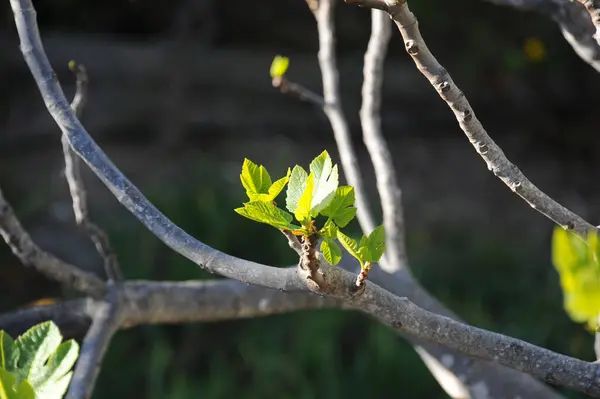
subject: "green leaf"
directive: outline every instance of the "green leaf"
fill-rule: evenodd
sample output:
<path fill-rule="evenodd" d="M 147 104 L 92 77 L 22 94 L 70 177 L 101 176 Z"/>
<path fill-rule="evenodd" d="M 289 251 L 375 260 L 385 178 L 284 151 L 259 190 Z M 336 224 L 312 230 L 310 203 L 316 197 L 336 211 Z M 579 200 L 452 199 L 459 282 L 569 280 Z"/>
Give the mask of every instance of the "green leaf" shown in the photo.
<path fill-rule="evenodd" d="M 286 176 L 276 181 L 269 187 L 268 192 L 269 200 L 274 200 L 281 192 L 285 187 L 286 184 L 288 183 L 291 172 L 291 171 L 288 167 L 288 170 Z"/>
<path fill-rule="evenodd" d="M 385 251 L 385 232 L 382 224 L 370 233 L 369 237 L 363 236 L 361 239 L 359 246 L 359 253 L 363 261 L 371 262 L 378 262 Z"/>
<path fill-rule="evenodd" d="M 281 77 L 286 73 L 289 66 L 289 58 L 277 55 L 274 58 L 270 68 L 270 74 L 272 78 Z"/>
<path fill-rule="evenodd" d="M 320 155 L 313 160 L 310 165 L 310 171 L 315 177 L 315 186 L 311 206 L 311 215 L 315 217 L 325 208 L 328 206 L 333 199 L 337 188 L 339 178 L 337 165 L 333 166 L 332 161 L 327 151 L 323 151 Z"/>
<path fill-rule="evenodd" d="M 362 263 L 361 257 L 359 254 L 359 247 L 357 242 L 343 233 L 339 230 L 337 230 L 337 237 L 340 242 L 345 249 L 354 257 Z"/>
<path fill-rule="evenodd" d="M 235 209 L 235 212 L 254 221 L 267 224 L 280 229 L 295 230 L 301 227 L 291 223 L 293 219 L 292 215 L 269 202 L 257 201 L 252 201 L 244 204 L 244 207 Z"/>
<path fill-rule="evenodd" d="M 334 222 L 330 220 L 328 220 L 323 227 L 319 232 L 320 236 L 324 238 L 330 240 L 337 238 L 337 232 L 338 228 Z"/>
<path fill-rule="evenodd" d="M 16 368 L 17 362 L 19 355 L 18 349 L 15 342 L 9 334 L 4 331 L 0 331 L 0 367 L 10 370 Z"/>
<path fill-rule="evenodd" d="M 315 179 L 312 171 L 308 176 L 305 188 L 298 202 L 297 207 L 294 213 L 297 220 L 304 223 L 310 219 L 311 213 L 311 203 L 313 196 L 314 187 Z"/>
<path fill-rule="evenodd" d="M 0 399 L 36 399 L 35 391 L 34 390 L 27 380 L 19 380 L 17 376 L 3 368 L 0 368 Z"/>
<path fill-rule="evenodd" d="M 298 203 L 305 189 L 308 177 L 308 173 L 300 166 L 296 165 L 293 169 L 290 176 L 288 184 L 286 200 L 286 207 L 288 211 L 294 213 L 298 207 Z"/>
<path fill-rule="evenodd" d="M 344 227 L 355 217 L 357 209 L 353 206 L 355 199 L 354 187 L 350 186 L 341 186 L 336 189 L 335 194 L 332 200 L 326 208 L 320 213 L 326 216 L 332 218 L 339 227 Z"/>
<path fill-rule="evenodd" d="M 243 186 L 246 190 L 247 195 L 250 200 L 255 200 L 258 195 L 263 194 L 268 194 L 269 188 L 273 185 L 269 174 L 265 167 L 261 165 L 260 166 L 245 158 L 242 168 L 242 172 L 240 178 Z"/>
<path fill-rule="evenodd" d="M 23 380 L 27 380 L 34 390 L 36 399 L 60 399 L 66 391 L 72 375 L 70 371 L 78 357 L 79 347 L 75 341 L 70 340 L 61 344 L 62 336 L 58 328 L 53 322 L 49 321 L 34 326 L 13 342 L 18 354 L 17 359 L 12 365 L 7 364 L 7 370 Z M 3 344 L 9 341 L 4 337 Z"/>
<path fill-rule="evenodd" d="M 593 231 L 588 234 L 586 240 L 560 227 L 555 227 L 552 239 L 552 261 L 559 275 L 563 296 L 563 303 L 565 310 L 571 319 L 576 322 L 587 322 L 590 328 L 595 328 L 598 324 L 598 316 L 600 312 L 600 265 L 598 261 L 598 254 L 599 246 L 597 234 Z"/>
<path fill-rule="evenodd" d="M 333 265 L 337 265 L 340 261 L 342 257 L 340 248 L 335 242 L 331 240 L 326 239 L 321 242 L 320 249 L 323 255 L 327 262 Z"/>

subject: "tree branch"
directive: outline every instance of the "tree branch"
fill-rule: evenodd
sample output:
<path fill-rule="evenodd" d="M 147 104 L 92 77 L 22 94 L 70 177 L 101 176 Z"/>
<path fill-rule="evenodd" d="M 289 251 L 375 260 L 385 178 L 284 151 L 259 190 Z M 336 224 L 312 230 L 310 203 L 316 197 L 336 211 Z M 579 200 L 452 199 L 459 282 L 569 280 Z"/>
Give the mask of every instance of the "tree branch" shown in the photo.
<path fill-rule="evenodd" d="M 565 229 L 571 230 L 580 235 L 585 235 L 595 227 L 551 198 L 530 182 L 522 172 L 508 160 L 499 146 L 492 140 L 476 117 L 474 112 L 464 94 L 455 84 L 449 74 L 439 63 L 428 49 L 419 31 L 417 20 L 409 10 L 405 0 L 390 2 L 379 0 L 388 5 L 388 12 L 392 17 L 403 37 L 406 49 L 418 68 L 448 105 L 455 115 L 461 128 L 477 152 L 485 161 L 490 171 L 522 198 L 532 207 Z M 345 0 L 349 3 L 362 4 L 362 0 Z"/>
<path fill-rule="evenodd" d="M 87 195 L 81 174 L 80 167 L 80 160 L 74 153 L 70 146 L 67 136 L 64 133 L 61 138 L 65 163 L 65 177 L 67 181 L 72 200 L 73 209 L 77 226 L 88 234 L 94 244 L 104 263 L 105 272 L 109 280 L 114 281 L 122 280 L 122 274 L 119 267 L 116 254 L 112 251 L 108 237 L 105 232 L 89 220 L 89 210 L 87 200 Z M 72 102 L 71 106 L 77 117 L 80 118 L 87 100 L 88 84 L 88 76 L 85 67 L 72 61 L 69 66 L 76 76 L 76 93 Z"/>
<path fill-rule="evenodd" d="M 106 301 L 96 303 L 92 324 L 84 339 L 80 354 L 77 361 L 73 375 L 66 397 L 68 399 L 76 399 L 91 398 L 95 383 L 100 370 L 102 360 L 113 335 L 119 328 L 121 321 L 120 301 L 118 293 L 111 282 Z"/>
<path fill-rule="evenodd" d="M 599 46 L 600 46 L 600 3 L 596 0 L 576 0 L 585 7 L 586 11 L 590 14 L 591 21 L 596 29 L 596 31 L 593 36 Z"/>
<path fill-rule="evenodd" d="M 407 262 L 405 243 L 404 221 L 401 197 L 401 190 L 396 178 L 395 169 L 389 149 L 381 131 L 381 91 L 384 74 L 384 66 L 389 40 L 391 36 L 391 23 L 388 15 L 380 10 L 371 10 L 372 32 L 364 59 L 364 79 L 362 89 L 362 106 L 360 112 L 360 117 L 363 134 L 363 139 L 373 164 L 383 213 L 383 222 L 386 234 L 386 247 L 385 260 L 379 265 L 385 270 L 391 272 L 405 267 Z"/>
<path fill-rule="evenodd" d="M 96 298 L 101 297 L 105 289 L 104 283 L 97 277 L 63 261 L 44 251 L 37 246 L 22 226 L 12 208 L 4 197 L 0 188 L 0 235 L 23 264 L 31 266 L 37 271 L 49 278 Z"/>

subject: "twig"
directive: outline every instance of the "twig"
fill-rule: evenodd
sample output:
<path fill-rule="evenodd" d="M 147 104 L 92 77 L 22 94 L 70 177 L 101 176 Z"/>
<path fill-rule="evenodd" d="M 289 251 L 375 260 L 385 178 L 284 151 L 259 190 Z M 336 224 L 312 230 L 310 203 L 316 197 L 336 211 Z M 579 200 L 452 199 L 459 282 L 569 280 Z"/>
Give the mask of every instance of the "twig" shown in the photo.
<path fill-rule="evenodd" d="M 318 60 L 322 75 L 323 89 L 323 96 L 325 103 L 324 111 L 331 125 L 339 153 L 342 166 L 348 183 L 354 187 L 356 197 L 357 217 L 363 231 L 367 234 L 375 229 L 376 225 L 369 202 L 366 189 L 365 189 L 356 154 L 353 148 L 351 135 L 346 118 L 343 112 L 339 92 L 339 76 L 336 63 L 335 48 L 335 30 L 333 19 L 334 0 L 317 0 L 318 6 L 311 7 L 317 23 L 318 29 L 319 45 Z"/>
<path fill-rule="evenodd" d="M 274 87 L 279 89 L 281 93 L 293 95 L 302 101 L 306 101 L 311 103 L 321 108 L 325 108 L 325 103 L 323 98 L 302 85 L 289 81 L 285 76 L 273 78 L 272 83 Z"/>
<path fill-rule="evenodd" d="M 388 45 L 391 34 L 391 22 L 389 17 L 386 13 L 379 10 L 371 10 L 372 31 L 364 60 L 364 79 L 362 89 L 362 106 L 360 112 L 360 117 L 363 134 L 363 138 L 373 164 L 383 213 L 383 218 L 386 235 L 386 249 L 385 258 L 381 265 L 384 270 L 391 272 L 405 267 L 407 261 L 406 257 L 404 223 L 400 185 L 397 181 L 394 164 L 387 144 L 381 130 L 381 94 L 384 72 L 384 64 Z"/>
<path fill-rule="evenodd" d="M 67 181 L 72 200 L 73 209 L 77 226 L 88 234 L 95 246 L 103 261 L 105 273 L 110 281 L 118 281 L 122 280 L 122 274 L 119 267 L 116 254 L 112 251 L 108 237 L 105 232 L 96 225 L 90 221 L 87 195 L 81 174 L 80 167 L 80 160 L 73 151 L 70 146 L 68 138 L 64 133 L 61 138 L 65 163 L 65 177 Z M 76 76 L 76 84 L 77 90 L 71 105 L 77 117 L 81 117 L 84 107 L 87 101 L 88 83 L 88 76 L 84 66 L 71 61 L 69 66 Z"/>
<path fill-rule="evenodd" d="M 449 74 L 439 63 L 428 49 L 419 31 L 417 20 L 409 9 L 405 0 L 386 3 L 386 0 L 377 0 L 386 5 L 403 38 L 407 52 L 413 59 L 417 67 L 446 102 L 455 115 L 461 128 L 477 152 L 485 161 L 489 169 L 513 191 L 526 201 L 529 205 L 562 227 L 584 236 L 595 227 L 579 216 L 564 207 L 555 201 L 530 182 L 518 168 L 508 160 L 499 146 L 492 140 L 476 117 L 467 99 L 453 81 Z M 346 0 L 346 2 L 356 4 L 363 4 L 363 0 Z"/>
<path fill-rule="evenodd" d="M 303 252 L 302 250 L 302 246 L 297 236 L 292 233 L 291 231 L 287 230 L 280 230 L 284 236 L 288 239 L 288 245 L 300 256 L 302 256 Z"/>
<path fill-rule="evenodd" d="M 66 397 L 68 399 L 83 399 L 91 398 L 95 383 L 101 367 L 102 360 L 114 333 L 118 330 L 121 323 L 121 310 L 119 294 L 111 282 L 111 284 L 106 302 L 97 303 L 93 318 L 92 324 L 84 339 L 80 354 L 76 364 L 72 379 Z"/>
<path fill-rule="evenodd" d="M 96 298 L 101 297 L 105 289 L 104 283 L 97 277 L 61 260 L 42 250 L 35 244 L 29 235 L 24 229 L 19 221 L 10 205 L 5 199 L 0 188 L 0 234 L 11 249 L 15 256 L 17 256 L 24 265 L 32 266 L 36 270 L 47 277 Z"/>

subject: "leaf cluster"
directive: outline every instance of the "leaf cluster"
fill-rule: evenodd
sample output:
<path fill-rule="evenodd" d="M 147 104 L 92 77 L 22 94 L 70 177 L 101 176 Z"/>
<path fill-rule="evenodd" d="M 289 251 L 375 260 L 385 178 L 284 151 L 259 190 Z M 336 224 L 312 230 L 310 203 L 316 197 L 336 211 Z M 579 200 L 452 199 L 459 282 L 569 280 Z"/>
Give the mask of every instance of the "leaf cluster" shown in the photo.
<path fill-rule="evenodd" d="M 589 328 L 595 331 L 598 327 L 598 318 L 600 314 L 600 245 L 597 233 L 591 230 L 585 239 L 561 228 L 556 226 L 553 234 L 552 243 L 552 261 L 559 274 L 563 295 L 564 308 L 571 319 L 576 322 L 582 323 L 586 322 Z"/>
<path fill-rule="evenodd" d="M 0 331 L 0 399 L 59 399 L 63 397 L 71 380 L 72 374 L 71 370 L 78 356 L 79 346 L 73 339 L 62 343 L 62 336 L 58 328 L 51 320 L 34 326 L 15 340 L 4 331 Z"/>
<path fill-rule="evenodd" d="M 374 262 L 378 262 L 385 250 L 385 235 L 383 226 L 379 226 L 370 234 L 357 241 L 343 233 L 340 229 L 345 227 L 356 217 L 355 195 L 353 186 L 339 186 L 339 177 L 338 166 L 334 165 L 327 151 L 324 151 L 310 163 L 308 171 L 299 165 L 294 166 L 286 175 L 273 183 L 266 168 L 247 159 L 243 163 L 240 178 L 249 200 L 242 207 L 235 209 L 237 213 L 249 219 L 283 230 L 291 231 L 296 235 L 307 237 L 316 234 L 322 239 L 320 248 L 326 260 L 334 265 L 340 262 L 342 255 L 338 242 L 354 257 L 358 260 L 363 268 Z M 287 211 L 278 207 L 275 199 L 284 189 L 287 184 L 285 203 Z M 325 220 L 320 229 L 316 226 L 318 218 Z"/>

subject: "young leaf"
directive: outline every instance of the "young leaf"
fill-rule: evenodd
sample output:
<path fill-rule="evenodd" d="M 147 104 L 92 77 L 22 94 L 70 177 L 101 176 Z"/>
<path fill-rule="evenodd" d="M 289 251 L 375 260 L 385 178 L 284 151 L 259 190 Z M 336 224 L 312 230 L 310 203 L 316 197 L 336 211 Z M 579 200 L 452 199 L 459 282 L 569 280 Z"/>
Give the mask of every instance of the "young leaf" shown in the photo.
<path fill-rule="evenodd" d="M 0 333 L 0 367 L 10 370 L 16 368 L 18 357 L 18 350 L 15 342 L 9 334 L 2 330 Z"/>
<path fill-rule="evenodd" d="M 235 212 L 254 221 L 267 224 L 280 229 L 293 230 L 298 229 L 301 227 L 291 223 L 293 219 L 292 215 L 269 202 L 257 201 L 252 201 L 244 204 L 244 207 L 235 209 Z"/>
<path fill-rule="evenodd" d="M 287 71 L 289 64 L 289 58 L 277 55 L 274 58 L 270 68 L 270 74 L 272 78 L 282 77 Z"/>
<path fill-rule="evenodd" d="M 357 209 L 353 206 L 355 199 L 354 188 L 351 186 L 341 186 L 336 189 L 334 197 L 327 207 L 321 211 L 322 215 L 332 218 L 339 227 L 344 227 L 355 217 Z"/>
<path fill-rule="evenodd" d="M 245 158 L 242 168 L 242 172 L 240 178 L 243 186 L 246 190 L 247 195 L 250 200 L 255 200 L 258 195 L 263 194 L 267 194 L 269 189 L 273 185 L 269 174 L 265 167 L 261 165 L 260 166 Z"/>
<path fill-rule="evenodd" d="M 374 230 L 371 233 L 368 237 L 363 236 L 360 242 L 359 247 L 359 254 L 361 255 L 361 259 L 368 262 L 378 262 L 385 251 L 385 232 L 382 224 Z"/>
<path fill-rule="evenodd" d="M 311 213 L 314 218 L 326 207 L 327 207 L 334 197 L 338 184 L 339 177 L 337 165 L 333 166 L 332 161 L 327 151 L 323 151 L 320 155 L 313 160 L 310 165 L 310 171 L 315 177 L 315 185 L 314 192 L 311 204 Z"/>
<path fill-rule="evenodd" d="M 342 257 L 340 247 L 333 241 L 328 239 L 324 239 L 321 244 L 320 249 L 326 261 L 332 265 L 337 265 L 340 261 Z"/>
<path fill-rule="evenodd" d="M 311 201 L 313 197 L 314 186 L 315 180 L 312 171 L 308 176 L 305 188 L 298 202 L 297 207 L 294 213 L 295 216 L 298 221 L 303 222 L 309 219 L 311 214 Z"/>
<path fill-rule="evenodd" d="M 319 232 L 319 233 L 322 237 L 326 239 L 331 240 L 335 239 L 337 236 L 337 232 L 338 228 L 334 222 L 330 220 L 328 220 Z"/>
<path fill-rule="evenodd" d="M 62 336 L 58 328 L 53 322 L 49 321 L 34 326 L 27 331 L 14 342 L 17 354 L 17 360 L 7 370 L 20 379 L 27 380 L 35 392 L 36 399 L 60 399 L 66 391 L 72 375 L 69 371 L 73 366 L 77 358 L 79 350 L 78 344 L 72 339 L 61 344 Z"/>
<path fill-rule="evenodd" d="M 36 399 L 35 393 L 32 387 L 27 380 L 21 380 L 18 383 L 18 377 L 12 373 L 3 368 L 0 368 L 0 399 Z"/>
<path fill-rule="evenodd" d="M 274 200 L 281 192 L 282 191 L 289 180 L 290 175 L 291 171 L 288 167 L 288 170 L 286 176 L 276 181 L 272 184 L 268 190 L 268 200 Z"/>
<path fill-rule="evenodd" d="M 290 176 L 288 184 L 286 200 L 286 207 L 288 211 L 294 213 L 298 206 L 298 202 L 303 193 L 305 189 L 308 177 L 308 173 L 300 166 L 296 165 L 293 169 Z"/>
<path fill-rule="evenodd" d="M 357 242 L 343 233 L 338 229 L 337 232 L 337 237 L 340 242 L 345 249 L 354 257 L 362 263 L 361 257 L 359 254 L 359 247 Z"/>

